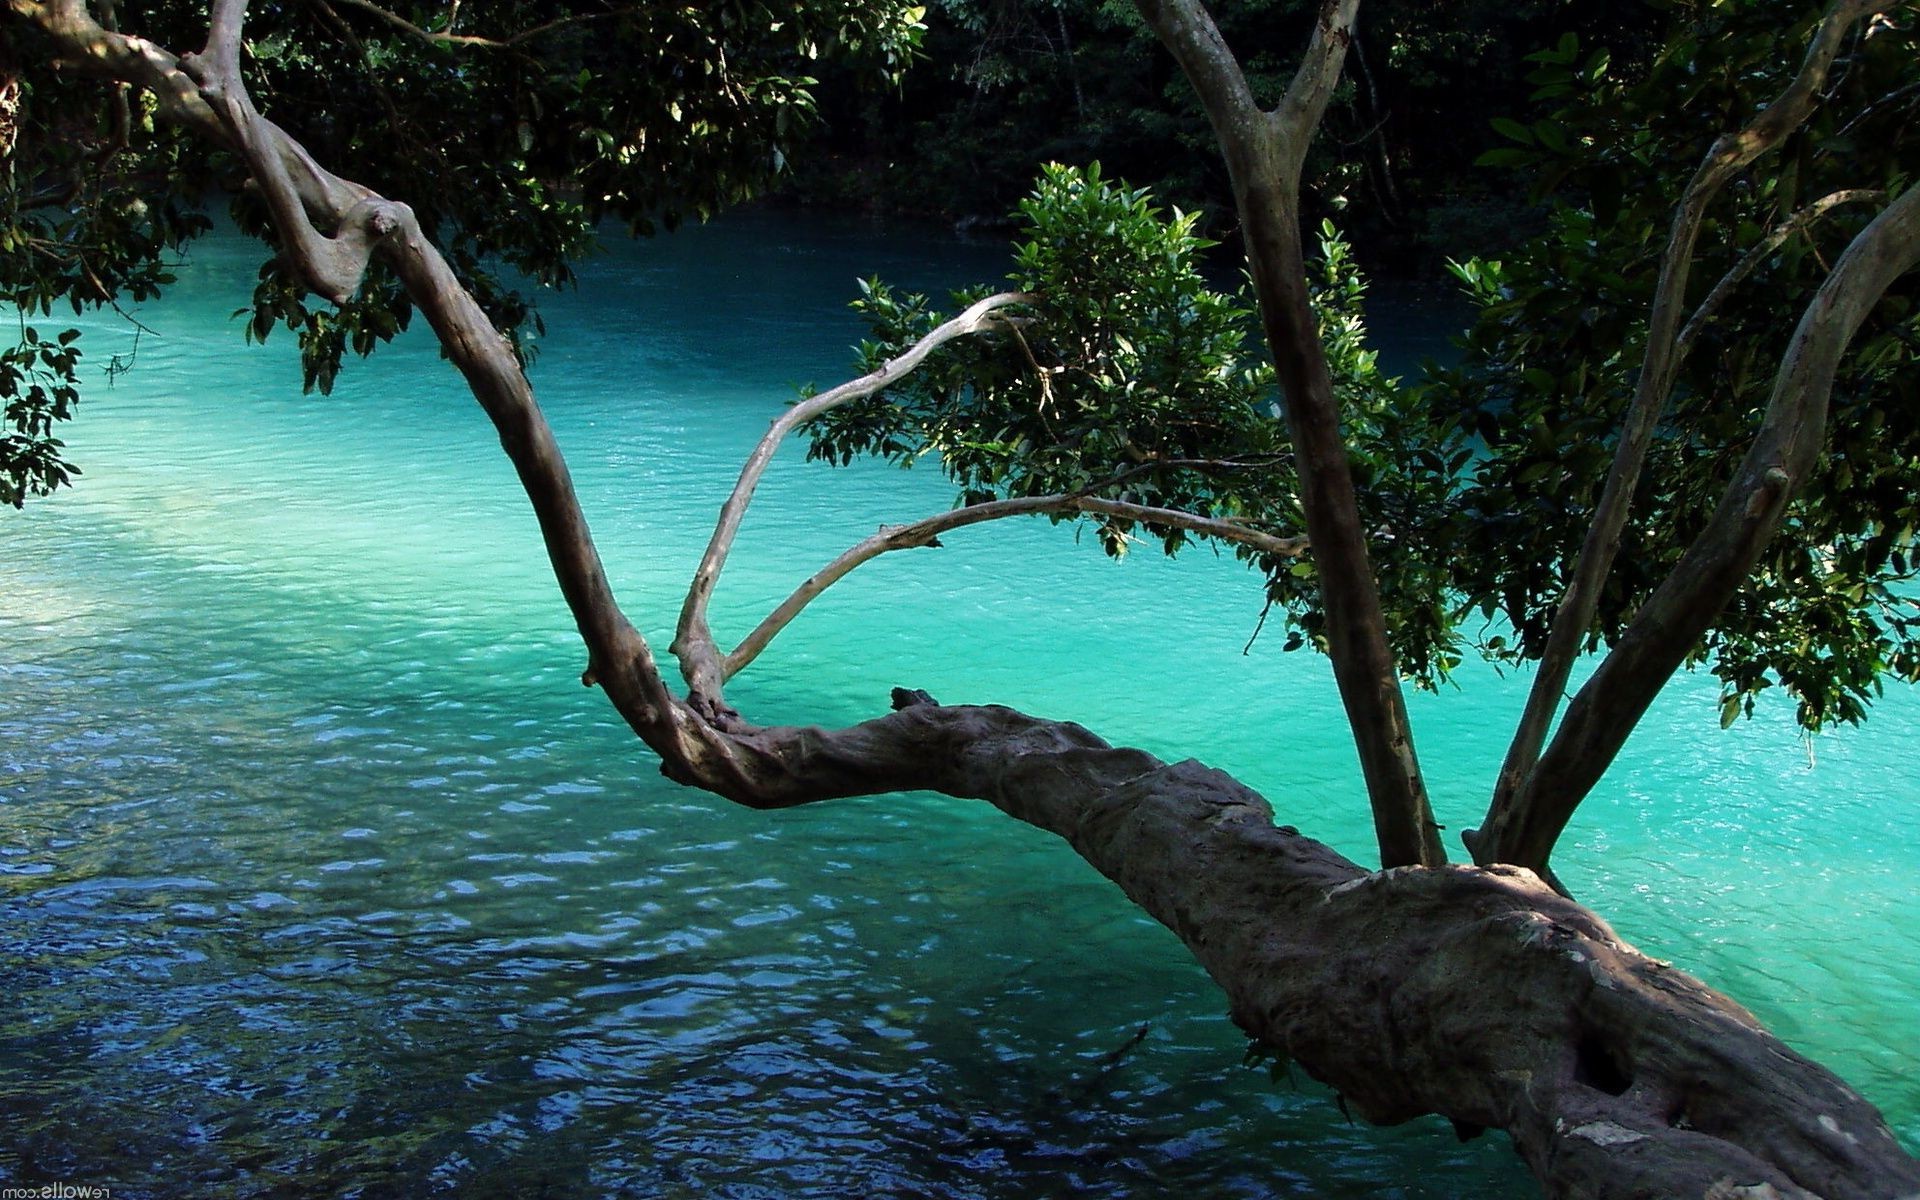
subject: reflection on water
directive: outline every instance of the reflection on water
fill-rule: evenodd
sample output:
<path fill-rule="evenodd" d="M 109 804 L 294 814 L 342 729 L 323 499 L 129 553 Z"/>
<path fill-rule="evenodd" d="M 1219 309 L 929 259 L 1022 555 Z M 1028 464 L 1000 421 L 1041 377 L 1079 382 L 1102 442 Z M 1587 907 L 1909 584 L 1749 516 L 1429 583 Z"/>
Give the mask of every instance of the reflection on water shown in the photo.
<path fill-rule="evenodd" d="M 1523 1196 L 1531 1186 L 1498 1138 L 1460 1147 L 1438 1121 L 1384 1131 L 1350 1128 L 1322 1089 L 1245 1071 L 1219 995 L 1174 942 L 1058 844 L 977 805 L 902 795 L 758 815 L 671 786 L 577 675 L 581 658 L 507 466 L 431 348 L 415 340 L 349 371 L 334 399 L 295 398 L 290 345 L 247 351 L 226 316 L 248 292 L 245 247 L 220 241 L 197 251 L 180 297 L 148 312 L 138 372 L 90 395 L 72 447 L 87 471 L 79 489 L 0 526 L 0 1179 L 110 1183 L 118 1196 L 512 1194 L 566 1196 Z M 1242 657 L 1259 598 L 1239 567 L 1201 555 L 1112 566 L 1062 528 L 979 529 L 869 567 L 817 604 L 736 686 L 740 706 L 761 718 L 847 721 L 878 712 L 894 684 L 1065 716 L 1167 755 L 1199 754 L 1262 787 L 1295 824 L 1364 856 L 1368 828 L 1324 665 L 1264 638 Z M 1912 896 L 1913 696 L 1893 695 L 1873 730 L 1820 741 L 1815 771 L 1783 712 L 1723 736 L 1698 684 L 1668 702 L 1577 829 L 1568 871 L 1629 937 L 1725 986 L 1881 1102 L 1910 1143 L 1920 1142 Z M 537 375 L 623 600 L 660 643 L 735 464 L 798 381 L 836 378 L 855 330 L 839 304 L 869 271 L 926 286 L 999 271 L 997 252 L 756 216 L 599 259 L 579 296 L 555 297 Z M 737 635 L 797 579 L 876 525 L 930 512 L 948 499 L 932 473 L 811 468 L 794 455 L 776 464 L 723 587 L 716 622 Z M 1416 702 L 1444 822 L 1470 823 L 1521 695 L 1512 684 L 1475 676 L 1464 692 Z M 102 325 L 88 355 L 103 362 L 118 331 Z"/>

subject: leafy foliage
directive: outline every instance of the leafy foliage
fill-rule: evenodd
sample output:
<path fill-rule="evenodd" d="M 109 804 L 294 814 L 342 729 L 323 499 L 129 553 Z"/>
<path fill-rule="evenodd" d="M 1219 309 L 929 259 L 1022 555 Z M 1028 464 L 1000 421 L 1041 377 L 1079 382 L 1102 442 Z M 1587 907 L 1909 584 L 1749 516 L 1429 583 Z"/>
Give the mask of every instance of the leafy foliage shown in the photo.
<path fill-rule="evenodd" d="M 946 344 L 914 372 L 867 399 L 833 409 L 812 424 L 810 456 L 839 463 L 874 454 L 906 466 L 931 456 L 958 486 L 960 503 L 1056 494 L 1094 496 L 1198 514 L 1286 535 L 1303 528 L 1273 377 L 1245 294 L 1214 290 L 1202 271 L 1201 254 L 1213 244 L 1197 234 L 1194 214 L 1158 212 L 1147 192 L 1103 179 L 1097 164 L 1084 171 L 1050 164 L 1019 211 L 1024 223 L 1008 282 L 1038 298 L 1033 311 L 1010 319 L 1000 331 Z M 1382 376 L 1359 312 L 1365 289 L 1347 247 L 1329 224 L 1323 228 L 1315 300 L 1337 383 L 1352 409 L 1351 429 L 1368 519 L 1390 540 L 1399 523 L 1444 500 L 1468 453 L 1403 404 L 1398 382 Z M 1398 601 L 1389 633 L 1412 678 L 1431 683 L 1456 663 L 1441 560 L 1395 555 L 1383 561 L 1383 586 Z M 868 320 L 872 335 L 860 348 L 861 371 L 872 371 L 935 328 L 942 320 L 927 300 L 869 280 L 855 306 Z M 1234 546 L 1266 571 L 1269 598 L 1292 624 L 1287 649 L 1321 640 L 1324 623 L 1310 559 L 1277 558 Z M 1199 535 L 1102 514 L 1089 518 L 1105 551 L 1118 557 L 1144 533 L 1172 555 Z M 987 294 L 977 288 L 951 297 L 961 307 Z"/>
<path fill-rule="evenodd" d="M 4 133 L 10 152 L 0 156 L 0 300 L 18 314 L 16 344 L 0 353 L 0 400 L 7 432 L 0 435 L 0 500 L 15 507 L 67 484 L 78 469 L 66 461 L 54 427 L 70 418 L 80 397 L 78 330 L 68 329 L 47 337 L 27 321 L 151 298 L 173 281 L 167 258 L 209 225 L 191 205 L 187 180 L 191 159 L 178 135 L 155 127 L 150 109 L 95 83 L 61 76 L 7 78 L 10 104 Z M 136 170 L 128 148 L 137 140 L 143 147 Z M 6 46 L 0 44 L 0 66 L 7 62 Z"/>
<path fill-rule="evenodd" d="M 1458 273 L 1482 307 L 1459 370 L 1435 382 L 1433 403 L 1457 404 L 1487 449 L 1463 498 L 1470 518 L 1452 530 L 1460 559 L 1459 587 L 1469 603 L 1512 627 L 1488 648 L 1508 660 L 1536 657 L 1607 471 L 1620 416 L 1633 389 L 1667 216 L 1711 138 L 1750 119 L 1798 67 L 1779 47 L 1804 44 L 1820 6 L 1798 5 L 1784 30 L 1778 4 L 1681 4 L 1686 22 L 1640 84 L 1610 78 L 1604 57 L 1570 37 L 1531 57 L 1541 116 L 1501 126 L 1512 144 L 1487 158 L 1526 170 L 1555 206 L 1549 233 L 1503 261 L 1461 264 Z M 1678 559 L 1721 495 L 1767 401 L 1792 321 L 1852 235 L 1912 176 L 1920 15 L 1907 5 L 1879 19 L 1846 49 L 1813 119 L 1721 197 L 1705 228 L 1687 305 L 1696 309 L 1730 272 L 1750 271 L 1701 322 L 1656 439 L 1590 645 L 1608 644 Z M 1861 719 L 1884 674 L 1920 679 L 1920 615 L 1914 584 L 1920 523 L 1920 325 L 1911 278 L 1877 308 L 1835 383 L 1827 453 L 1749 582 L 1696 653 L 1722 679 L 1724 719 L 1751 712 L 1756 694 L 1773 685 L 1788 689 L 1807 728 Z M 1844 190 L 1860 193 L 1815 215 L 1810 204 Z"/>
<path fill-rule="evenodd" d="M 0 433 L 0 501 L 19 509 L 27 498 L 50 494 L 79 471 L 61 458 L 62 442 L 52 434 L 55 421 L 67 421 L 78 398 L 77 367 L 80 352 L 74 344 L 78 331 L 66 330 L 51 341 L 43 340 L 36 329 L 22 325 L 18 344 L 0 354 L 0 398 L 4 398 L 4 422 L 8 432 Z"/>
<path fill-rule="evenodd" d="M 815 427 L 813 455 L 844 462 L 857 453 L 878 453 L 907 465 L 923 454 L 936 453 L 968 503 L 997 497 L 1093 492 L 1142 504 L 1185 507 L 1209 515 L 1241 517 L 1251 502 L 1229 460 L 1267 461 L 1276 451 L 1279 426 L 1266 409 L 1271 372 L 1253 362 L 1247 340 L 1248 310 L 1242 300 L 1207 288 L 1195 257 L 1208 243 L 1194 234 L 1191 214 L 1162 220 L 1144 192 L 1105 183 L 1097 172 L 1048 167 L 1033 197 L 1021 205 L 1029 236 L 1015 249 L 1012 286 L 1041 297 L 1038 315 L 1009 321 L 1003 333 L 952 344 L 933 362 L 861 405 L 831 411 Z M 898 296 L 876 280 L 856 306 L 871 321 L 874 336 L 860 350 L 869 371 L 940 323 L 923 296 Z M 1123 553 L 1131 525 L 1110 518 L 1098 526 L 1111 553 Z M 1170 553 L 1187 535 L 1168 529 L 1159 534 Z M 980 292 L 955 295 L 957 304 L 979 299 Z"/>
<path fill-rule="evenodd" d="M 565 286 L 603 219 L 646 233 L 737 201 L 776 176 L 813 114 L 811 66 L 831 57 L 873 77 L 892 77 L 918 45 L 920 10 L 900 0 L 755 0 L 701 7 L 481 0 L 452 5 L 404 0 L 383 6 L 264 2 L 249 5 L 243 64 L 253 101 L 337 172 L 411 205 L 494 323 L 525 352 L 541 327 L 522 286 Z M 11 66 L 55 59 L 30 26 L 9 18 L 0 30 L 0 83 L 8 101 L 0 181 L 0 300 L 30 314 L 148 299 L 172 281 L 168 262 L 210 224 L 199 208 L 208 192 L 232 190 L 238 164 L 155 121 L 151 102 L 68 72 Z M 363 355 L 408 327 L 412 310 L 392 278 L 376 268 L 346 306 L 315 304 L 275 257 L 264 264 L 244 329 L 256 341 L 283 327 L 297 334 L 306 388 L 329 390 L 349 350 Z M 118 27 L 179 53 L 205 42 L 206 5 L 159 0 L 116 6 Z M 36 480 L 58 480 L 58 441 L 25 433 Z M 258 200 L 242 192 L 232 205 L 239 226 L 271 243 L 274 237 Z M 73 402 L 33 408 L 63 421 Z"/>

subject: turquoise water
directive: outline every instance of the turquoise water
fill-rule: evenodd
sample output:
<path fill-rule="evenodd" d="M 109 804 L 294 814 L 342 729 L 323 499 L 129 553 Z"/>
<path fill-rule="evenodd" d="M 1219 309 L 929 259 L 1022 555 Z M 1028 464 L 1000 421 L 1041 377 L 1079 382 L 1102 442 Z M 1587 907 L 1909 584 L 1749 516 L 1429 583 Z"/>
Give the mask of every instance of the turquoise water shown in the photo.
<path fill-rule="evenodd" d="M 756 815 L 672 786 L 578 675 L 583 662 L 524 504 L 482 417 L 423 338 L 350 366 L 333 398 L 300 398 L 289 339 L 246 348 L 229 314 L 249 297 L 253 252 L 221 238 L 196 249 L 173 299 L 145 309 L 136 371 L 93 389 L 68 441 L 87 472 L 77 490 L 0 519 L 0 1174 L 0 1181 L 111 1184 L 116 1196 L 505 1194 L 762 1197 L 1529 1196 L 1532 1186 L 1498 1137 L 1461 1147 L 1438 1120 L 1383 1131 L 1348 1126 L 1324 1090 L 1245 1070 L 1221 998 L 1175 942 L 1058 844 L 977 804 L 903 795 Z M 1920 1146 L 1920 932 L 1911 878 L 1920 853 L 1920 698 L 1892 692 L 1868 729 L 1803 742 L 1783 705 L 1723 734 L 1706 679 L 1675 686 L 1579 819 L 1560 857 L 1569 882 L 1635 942 L 1728 990 L 1879 1103 L 1910 1146 Z M 1259 588 L 1239 566 L 1201 553 L 1109 563 L 1066 528 L 1001 522 L 868 565 L 816 604 L 735 684 L 731 697 L 756 720 L 848 722 L 883 711 L 893 685 L 1080 720 L 1111 739 L 1208 761 L 1250 780 L 1291 822 L 1364 860 L 1369 830 L 1326 664 L 1252 634 Z M 998 249 L 762 214 L 611 252 L 588 267 L 579 294 L 554 297 L 536 378 L 627 611 L 664 647 L 682 588 L 740 459 L 798 382 L 839 379 L 856 329 L 843 306 L 859 273 L 930 287 L 999 273 Z M 933 472 L 806 465 L 797 449 L 776 463 L 720 589 L 715 627 L 736 637 L 800 578 L 875 526 L 935 511 L 949 496 Z M 1522 682 L 1472 670 L 1457 691 L 1413 701 L 1442 822 L 1472 824 L 1523 696 Z M 87 341 L 95 369 L 131 335 L 104 320 Z M 1375 323 L 1390 333 L 1425 321 L 1390 305 Z"/>

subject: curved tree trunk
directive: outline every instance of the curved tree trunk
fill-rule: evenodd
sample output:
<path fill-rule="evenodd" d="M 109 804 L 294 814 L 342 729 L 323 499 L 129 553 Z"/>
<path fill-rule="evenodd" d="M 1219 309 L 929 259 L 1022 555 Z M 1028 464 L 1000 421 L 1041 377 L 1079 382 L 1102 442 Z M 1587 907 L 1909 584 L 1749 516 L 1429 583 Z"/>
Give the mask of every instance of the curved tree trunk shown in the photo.
<path fill-rule="evenodd" d="M 770 727 L 731 734 L 759 763 L 757 793 L 736 798 L 771 808 L 819 797 L 917 789 L 986 800 L 1009 815 L 1055 834 L 1181 939 L 1228 995 L 1236 1024 L 1337 1091 L 1354 1114 L 1382 1124 L 1442 1113 L 1463 1132 L 1504 1127 L 1550 1197 L 1881 1198 L 1920 1195 L 1920 1164 L 1905 1154 L 1877 1110 L 1825 1069 L 1786 1048 L 1735 1002 L 1626 944 L 1594 913 L 1559 896 L 1524 868 L 1455 866 L 1368 871 L 1273 819 L 1269 803 L 1233 778 L 1193 760 L 1169 764 L 1139 750 L 1112 747 L 1083 728 L 995 707 L 946 707 L 897 691 L 901 712 L 843 730 Z"/>

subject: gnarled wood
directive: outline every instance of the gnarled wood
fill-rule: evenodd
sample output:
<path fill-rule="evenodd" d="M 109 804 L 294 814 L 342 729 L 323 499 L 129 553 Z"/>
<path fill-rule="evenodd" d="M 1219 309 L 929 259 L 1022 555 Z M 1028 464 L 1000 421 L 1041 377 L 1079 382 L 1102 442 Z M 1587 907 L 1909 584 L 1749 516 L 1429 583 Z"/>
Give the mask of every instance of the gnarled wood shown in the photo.
<path fill-rule="evenodd" d="M 1821 1197 L 1827 1200 L 1891 1200 L 1920 1191 L 1920 1165 L 1902 1151 L 1878 1112 L 1830 1073 L 1781 1045 L 1735 1002 L 1625 944 L 1597 915 L 1557 895 L 1525 869 L 1456 867 L 1368 872 L 1288 827 L 1274 825 L 1268 802 L 1232 778 L 1192 760 L 1168 764 L 1138 750 L 1111 747 L 1085 729 L 993 707 L 941 707 L 902 693 L 903 711 L 847 729 L 773 728 L 740 735 L 758 765 L 758 807 L 783 807 L 833 796 L 920 788 L 987 801 L 1009 815 L 1055 834 L 1178 936 L 1227 993 L 1236 1023 L 1337 1091 L 1354 1114 L 1385 1124 L 1439 1112 L 1461 1125 L 1506 1128 L 1549 1196 L 1601 1200 L 1653 1197 Z"/>

